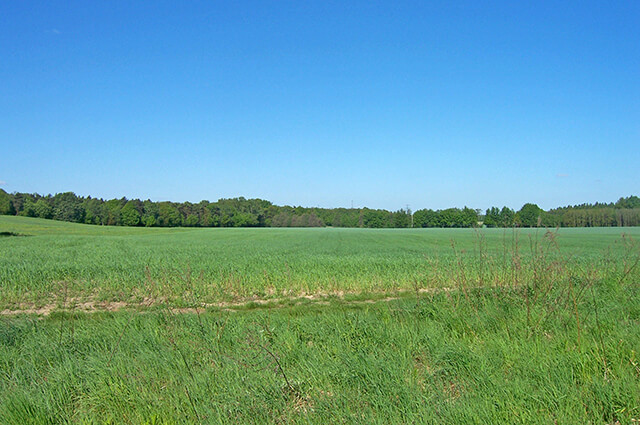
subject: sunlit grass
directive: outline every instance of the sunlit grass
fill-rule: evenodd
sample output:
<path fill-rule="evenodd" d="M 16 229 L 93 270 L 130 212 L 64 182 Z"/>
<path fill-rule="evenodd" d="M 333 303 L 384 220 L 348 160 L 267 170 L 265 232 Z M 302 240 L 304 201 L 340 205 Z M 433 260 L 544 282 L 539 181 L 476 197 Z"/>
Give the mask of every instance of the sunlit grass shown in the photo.
<path fill-rule="evenodd" d="M 445 293 L 373 304 L 305 305 L 280 309 L 192 314 L 175 314 L 169 309 L 143 314 L 133 312 L 53 315 L 45 319 L 18 317 L 0 319 L 0 422 L 8 424 L 37 423 L 259 423 L 555 423 L 628 423 L 640 415 L 640 392 L 637 348 L 640 344 L 640 298 L 611 287 L 598 290 L 601 308 L 598 328 L 591 301 L 580 306 L 582 338 L 577 339 L 578 328 L 571 310 L 559 310 L 539 327 L 531 328 L 517 298 L 475 292 L 469 301 L 450 299 Z"/>
<path fill-rule="evenodd" d="M 527 423 L 635 423 L 640 417 L 640 255 L 637 229 L 494 230 L 490 229 L 371 230 L 355 229 L 153 229 L 106 228 L 15 217 L 0 217 L 0 255 L 1 303 L 10 310 L 53 304 L 46 317 L 28 314 L 0 316 L 0 424 L 87 423 L 265 423 Z M 128 308 L 113 312 L 81 313 L 81 299 L 124 301 Z"/>
<path fill-rule="evenodd" d="M 523 259 L 531 257 L 533 250 L 532 241 L 542 241 L 546 230 L 456 229 L 378 230 L 368 229 L 155 229 L 91 226 L 37 219 L 1 216 L 0 230 L 29 236 L 0 238 L 0 281 L 3 289 L 0 295 L 0 307 L 28 303 L 50 303 L 64 291 L 70 296 L 107 300 L 131 300 L 149 295 L 184 302 L 196 292 L 201 303 L 257 297 L 293 296 L 311 293 L 367 292 L 411 290 L 417 283 L 421 286 L 450 286 L 451 273 L 464 261 L 476 281 L 483 269 L 505 274 L 513 265 L 513 256 L 516 250 Z M 562 229 L 555 236 L 559 249 L 550 254 L 575 262 L 602 261 L 605 250 L 609 249 L 614 254 L 622 250 L 619 240 L 622 232 L 640 237 L 638 228 Z"/>

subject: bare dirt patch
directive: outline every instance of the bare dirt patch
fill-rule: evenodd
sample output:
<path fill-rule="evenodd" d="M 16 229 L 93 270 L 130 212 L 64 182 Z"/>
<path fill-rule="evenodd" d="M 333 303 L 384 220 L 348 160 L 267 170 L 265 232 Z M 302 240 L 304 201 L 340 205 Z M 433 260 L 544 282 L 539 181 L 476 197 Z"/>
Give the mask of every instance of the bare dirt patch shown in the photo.
<path fill-rule="evenodd" d="M 209 308 L 217 308 L 225 310 L 235 310 L 256 305 L 271 308 L 280 308 L 288 306 L 305 304 L 320 305 L 329 305 L 331 300 L 339 299 L 342 304 L 370 304 L 392 301 L 416 292 L 406 290 L 390 293 L 384 292 L 361 294 L 356 293 L 346 294 L 342 291 L 334 293 L 326 293 L 306 294 L 297 296 L 270 298 L 252 298 L 235 301 L 208 303 L 201 303 L 187 307 L 173 307 L 167 299 L 146 297 L 141 300 L 121 301 L 101 301 L 84 298 L 69 298 L 63 304 L 58 301 L 39 306 L 27 303 L 21 303 L 0 311 L 0 316 L 31 315 L 47 316 L 54 312 L 80 312 L 85 313 L 108 312 L 114 312 L 126 309 L 137 311 L 143 311 L 152 307 L 165 306 L 175 313 L 194 314 L 201 312 Z M 422 288 L 417 292 L 422 293 L 449 292 L 453 288 Z M 347 299 L 345 295 L 363 295 L 363 298 Z"/>

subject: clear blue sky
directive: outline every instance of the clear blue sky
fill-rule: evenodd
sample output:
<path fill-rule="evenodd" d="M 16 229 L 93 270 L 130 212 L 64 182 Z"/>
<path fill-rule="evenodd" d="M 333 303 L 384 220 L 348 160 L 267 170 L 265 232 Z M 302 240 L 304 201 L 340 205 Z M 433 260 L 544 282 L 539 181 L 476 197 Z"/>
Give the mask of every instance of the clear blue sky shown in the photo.
<path fill-rule="evenodd" d="M 216 200 L 222 197 L 259 197 L 280 204 L 329 207 L 365 206 L 395 210 L 410 204 L 411 209 L 427 208 L 508 206 L 518 209 L 527 201 L 545 208 L 584 202 L 611 201 L 640 192 L 640 1 L 566 2 L 427 2 L 317 1 L 238 2 L 66 1 L 6 1 L 0 7 L 0 187 L 7 191 L 50 193 L 66 191 L 106 198 L 119 197 L 182 201 Z"/>

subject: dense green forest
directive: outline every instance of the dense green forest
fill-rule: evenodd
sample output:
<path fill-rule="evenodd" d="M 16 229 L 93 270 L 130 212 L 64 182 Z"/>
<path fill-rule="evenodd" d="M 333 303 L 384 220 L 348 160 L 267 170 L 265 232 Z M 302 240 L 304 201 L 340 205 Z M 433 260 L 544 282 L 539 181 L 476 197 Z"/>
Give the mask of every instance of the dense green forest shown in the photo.
<path fill-rule="evenodd" d="M 616 203 L 600 203 L 561 207 L 545 211 L 535 204 L 527 203 L 517 212 L 507 207 L 491 207 L 483 214 L 478 210 L 466 207 L 440 210 L 424 209 L 413 212 L 407 209 L 392 211 L 364 208 L 313 208 L 285 206 L 277 206 L 266 200 L 245 198 L 221 199 L 215 202 L 203 201 L 196 203 L 156 202 L 122 198 L 106 200 L 95 198 L 78 196 L 71 192 L 48 195 L 21 193 L 8 193 L 0 189 L 0 214 L 34 217 L 89 224 L 125 226 L 170 227 L 182 226 L 195 227 L 321 227 L 325 226 L 342 227 L 387 228 L 429 227 L 460 228 L 482 225 L 489 227 L 582 227 L 605 226 L 640 226 L 640 198 L 636 196 L 621 198 Z"/>

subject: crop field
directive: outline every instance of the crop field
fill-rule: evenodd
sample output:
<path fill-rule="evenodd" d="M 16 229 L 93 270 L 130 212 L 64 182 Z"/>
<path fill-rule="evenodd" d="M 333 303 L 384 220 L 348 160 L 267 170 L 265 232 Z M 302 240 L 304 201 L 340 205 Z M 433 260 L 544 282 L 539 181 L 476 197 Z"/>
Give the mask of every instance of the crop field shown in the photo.
<path fill-rule="evenodd" d="M 230 229 L 157 229 L 91 226 L 31 218 L 0 216 L 0 232 L 11 235 L 0 238 L 0 281 L 3 289 L 0 298 L 0 308 L 18 308 L 22 305 L 45 305 L 63 300 L 144 303 L 147 298 L 179 305 L 298 296 L 313 294 L 377 294 L 419 288 L 450 287 L 463 283 L 471 286 L 502 285 L 506 279 L 526 279 L 532 272 L 533 260 L 544 255 L 546 260 L 562 261 L 566 266 L 584 267 L 606 262 L 609 268 L 613 260 L 626 252 L 621 234 L 640 239 L 640 228 L 561 229 L 550 238 L 545 229 L 480 229 L 384 229 Z"/>
<path fill-rule="evenodd" d="M 20 217 L 0 217 L 0 424 L 96 423 L 166 424 L 183 423 L 364 423 L 549 423 L 631 424 L 640 421 L 640 244 L 640 228 L 506 229 L 230 229 L 158 229 L 91 226 Z"/>

